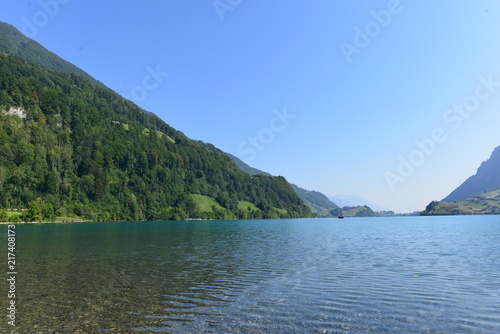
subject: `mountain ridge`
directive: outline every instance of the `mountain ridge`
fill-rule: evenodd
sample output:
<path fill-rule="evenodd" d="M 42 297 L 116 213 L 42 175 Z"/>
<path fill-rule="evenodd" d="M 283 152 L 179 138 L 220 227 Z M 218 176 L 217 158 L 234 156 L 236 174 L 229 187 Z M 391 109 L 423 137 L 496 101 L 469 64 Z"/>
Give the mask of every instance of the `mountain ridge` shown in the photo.
<path fill-rule="evenodd" d="M 105 88 L 105 85 L 81 69 L 52 52 L 37 42 L 25 36 L 13 26 L 7 23 L 0 21 L 0 45 L 0 52 L 2 52 L 9 55 L 18 57 L 28 62 L 36 64 L 40 67 L 52 71 L 77 75 L 92 82 L 97 85 Z"/>
<path fill-rule="evenodd" d="M 483 162 L 477 170 L 475 174 L 469 178 L 442 200 L 444 202 L 450 202 L 459 201 L 474 197 L 480 193 L 494 190 L 496 187 L 500 187 L 500 146 L 498 146 L 493 151 L 489 159 Z"/>
<path fill-rule="evenodd" d="M 500 145 L 493 150 L 489 159 L 481 163 L 475 174 L 468 178 L 464 182 L 441 201 L 432 201 L 420 215 L 463 215 L 486 214 L 500 214 Z"/>
<path fill-rule="evenodd" d="M 320 192 L 312 190 L 307 190 L 296 185 L 291 183 L 292 188 L 310 209 L 319 217 L 326 217 L 337 216 L 340 211 L 338 206 L 334 203 L 328 199 L 328 197 Z M 272 176 L 268 173 L 250 166 L 235 156 L 229 153 L 220 151 L 225 154 L 232 160 L 236 163 L 241 170 L 251 175 L 263 175 Z"/>
<path fill-rule="evenodd" d="M 225 154 L 233 161 L 237 164 L 240 169 L 247 173 L 251 175 L 257 175 L 259 174 L 268 176 L 272 176 L 271 174 L 250 166 L 237 157 L 229 153 L 225 152 L 222 152 Z"/>
<path fill-rule="evenodd" d="M 320 192 L 312 190 L 307 190 L 300 187 L 294 184 L 291 184 L 292 187 L 296 192 L 302 200 L 304 200 L 305 204 L 309 206 L 313 211 L 316 214 L 320 217 L 328 217 L 337 216 L 340 212 L 340 208 L 336 204 L 329 200 L 327 196 Z"/>

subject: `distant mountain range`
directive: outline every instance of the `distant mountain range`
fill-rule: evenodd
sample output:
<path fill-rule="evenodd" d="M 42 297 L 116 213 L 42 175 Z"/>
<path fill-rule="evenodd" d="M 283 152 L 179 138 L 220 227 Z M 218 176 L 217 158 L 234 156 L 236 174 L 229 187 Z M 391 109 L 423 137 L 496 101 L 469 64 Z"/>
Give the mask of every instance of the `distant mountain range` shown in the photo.
<path fill-rule="evenodd" d="M 317 191 L 304 189 L 294 184 L 291 184 L 292 187 L 299 196 L 304 202 L 318 217 L 336 217 L 342 212 L 342 214 L 347 217 L 362 217 L 385 216 L 390 216 L 395 213 L 383 207 L 370 202 L 358 196 L 353 195 L 345 196 L 340 195 L 328 197 L 322 193 Z M 252 175 L 256 175 L 261 174 L 266 175 L 270 175 L 270 174 L 255 168 L 251 167 L 233 155 L 226 153 L 225 154 L 229 157 L 244 171 Z M 345 209 L 341 212 L 339 204 Z"/>
<path fill-rule="evenodd" d="M 317 191 L 312 191 L 301 188 L 294 184 L 291 184 L 292 187 L 303 201 L 311 208 L 314 213 L 320 217 L 327 217 L 336 216 L 340 213 L 339 206 L 329 200 L 327 196 Z"/>
<path fill-rule="evenodd" d="M 310 207 L 313 213 L 319 217 L 336 217 L 341 213 L 347 217 L 363 217 L 386 216 L 393 216 L 394 212 L 376 204 L 370 202 L 358 196 L 352 195 L 345 196 L 341 195 L 327 197 L 327 196 L 320 192 L 312 190 L 307 190 L 291 183 L 291 186 L 308 207 Z M 249 166 L 240 159 L 231 154 L 224 152 L 227 156 L 237 164 L 240 169 L 251 175 L 271 175 L 271 174 Z M 342 212 L 340 208 L 341 204 L 344 209 Z"/>
<path fill-rule="evenodd" d="M 379 205 L 373 203 L 365 199 L 355 195 L 337 195 L 335 196 L 329 196 L 330 200 L 338 205 L 350 207 L 367 206 L 373 210 L 379 212 L 386 211 L 390 211 L 390 210 Z"/>
<path fill-rule="evenodd" d="M 291 184 L 292 187 L 298 195 L 311 210 L 315 214 L 319 217 L 329 217 L 338 215 L 338 211 L 339 207 L 328 199 L 327 196 L 317 191 L 310 191 L 302 188 L 294 184 Z M 260 175 L 272 176 L 268 173 L 250 166 L 235 156 L 226 152 L 222 152 L 225 154 L 232 160 L 234 161 L 241 170 L 251 175 Z"/>
<path fill-rule="evenodd" d="M 470 177 L 456 189 L 441 201 L 432 201 L 421 214 L 426 215 L 449 215 L 472 214 L 500 214 L 500 146 L 495 148 L 491 156 L 487 161 L 483 162 L 477 170 L 476 174 Z"/>

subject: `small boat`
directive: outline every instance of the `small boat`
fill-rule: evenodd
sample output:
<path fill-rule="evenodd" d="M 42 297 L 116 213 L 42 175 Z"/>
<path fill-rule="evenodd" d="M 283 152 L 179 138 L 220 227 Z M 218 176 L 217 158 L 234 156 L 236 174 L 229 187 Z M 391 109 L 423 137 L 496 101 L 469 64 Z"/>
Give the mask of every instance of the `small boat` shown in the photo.
<path fill-rule="evenodd" d="M 342 207 L 342 203 L 340 201 L 340 210 L 341 210 L 339 215 L 338 218 L 339 219 L 344 219 L 343 211 Z"/>

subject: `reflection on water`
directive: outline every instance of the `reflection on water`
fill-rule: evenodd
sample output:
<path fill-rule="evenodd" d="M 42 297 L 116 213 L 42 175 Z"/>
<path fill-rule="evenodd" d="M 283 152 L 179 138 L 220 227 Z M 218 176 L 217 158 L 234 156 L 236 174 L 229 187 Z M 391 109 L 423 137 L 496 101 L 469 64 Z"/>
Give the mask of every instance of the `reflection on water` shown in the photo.
<path fill-rule="evenodd" d="M 500 216 L 482 217 L 423 217 L 329 220 L 289 220 L 62 224 L 18 226 L 18 333 L 80 332 L 128 333 L 132 332 L 203 333 L 500 333 Z M 2 240 L 6 230 L 1 227 Z"/>

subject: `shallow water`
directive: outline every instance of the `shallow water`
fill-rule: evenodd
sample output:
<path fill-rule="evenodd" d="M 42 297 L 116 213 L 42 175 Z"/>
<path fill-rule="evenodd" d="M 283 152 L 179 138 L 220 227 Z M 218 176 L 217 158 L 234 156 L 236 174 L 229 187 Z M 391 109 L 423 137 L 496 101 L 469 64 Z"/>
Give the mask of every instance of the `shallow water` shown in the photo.
<path fill-rule="evenodd" d="M 425 217 L 227 221 L 97 223 L 17 225 L 17 325 L 14 332 L 129 333 L 157 332 L 176 333 L 500 333 L 500 216 L 475 216 L 471 217 Z M 6 226 L 1 226 L 1 244 L 5 245 Z M 0 329 L 9 328 L 4 319 Z M 2 308 L 6 307 L 7 299 L 3 297 Z M 9 290 L 4 282 L 3 291 Z"/>

